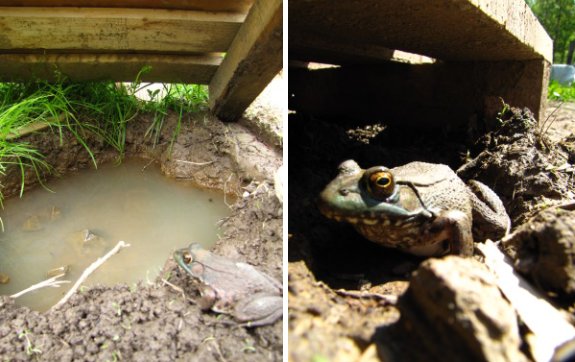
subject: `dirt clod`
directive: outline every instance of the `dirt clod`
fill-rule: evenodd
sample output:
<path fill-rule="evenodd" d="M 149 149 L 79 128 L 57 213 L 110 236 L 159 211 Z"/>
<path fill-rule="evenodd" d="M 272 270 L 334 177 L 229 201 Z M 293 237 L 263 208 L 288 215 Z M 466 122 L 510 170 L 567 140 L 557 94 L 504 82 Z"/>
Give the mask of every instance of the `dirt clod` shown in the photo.
<path fill-rule="evenodd" d="M 572 171 L 560 167 L 566 162 L 567 157 L 561 149 L 549 141 L 529 110 L 513 108 L 502 116 L 501 123 L 499 128 L 487 134 L 478 141 L 475 147 L 476 156 L 457 171 L 458 175 L 465 179 L 473 179 L 481 181 L 493 189 L 503 201 L 514 225 L 521 224 L 531 217 L 543 205 L 547 205 L 563 198 L 573 197 Z"/>
<path fill-rule="evenodd" d="M 483 264 L 472 259 L 466 259 L 455 256 L 450 256 L 443 259 L 430 259 L 421 264 L 418 270 L 414 272 L 409 288 L 398 303 L 401 317 L 397 324 L 381 331 L 380 335 L 390 337 L 392 333 L 401 333 L 405 339 L 394 336 L 395 344 L 385 343 L 385 339 L 381 338 L 381 348 L 388 354 L 400 356 L 402 360 L 420 361 L 439 360 L 506 361 L 525 361 L 526 357 L 519 350 L 521 341 L 514 309 L 499 291 L 494 277 Z M 419 348 L 410 348 L 414 345 Z"/>
<path fill-rule="evenodd" d="M 554 208 L 540 213 L 516 230 L 512 237 L 504 241 L 503 246 L 504 250 L 514 261 L 514 268 L 525 275 L 541 290 L 559 295 L 566 302 L 575 302 L 575 212 Z"/>

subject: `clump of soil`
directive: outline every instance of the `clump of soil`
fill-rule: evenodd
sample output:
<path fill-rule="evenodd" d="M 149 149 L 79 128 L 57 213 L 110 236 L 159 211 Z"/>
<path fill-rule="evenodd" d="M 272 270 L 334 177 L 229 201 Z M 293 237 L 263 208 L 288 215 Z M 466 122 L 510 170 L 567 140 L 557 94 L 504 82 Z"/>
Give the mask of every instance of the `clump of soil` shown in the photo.
<path fill-rule="evenodd" d="M 507 254 L 514 260 L 515 268 L 530 279 L 539 289 L 548 293 L 565 304 L 575 303 L 575 218 L 574 211 L 563 210 L 558 208 L 551 208 L 540 213 L 534 217 L 527 223 L 518 228 L 511 238 L 504 240 L 503 247 Z"/>
<path fill-rule="evenodd" d="M 517 228 L 543 207 L 573 198 L 573 171 L 562 166 L 567 160 L 567 153 L 547 138 L 528 111 L 512 109 L 502 115 L 497 127 L 486 136 L 476 141 L 461 134 L 419 132 L 415 129 L 401 130 L 375 124 L 360 131 L 349 131 L 358 125 L 330 122 L 300 114 L 293 114 L 290 119 L 289 216 L 290 354 L 295 362 L 320 357 L 334 358 L 345 357 L 388 360 L 390 356 L 382 346 L 387 346 L 391 352 L 412 348 L 416 342 L 409 338 L 410 334 L 426 338 L 434 332 L 435 321 L 427 328 L 412 321 L 429 318 L 431 305 L 417 307 L 407 299 L 401 298 L 407 286 L 407 296 L 434 286 L 413 285 L 415 278 L 411 273 L 422 263 L 422 259 L 376 245 L 364 239 L 348 224 L 328 220 L 319 213 L 316 203 L 317 194 L 337 175 L 337 165 L 348 159 L 354 159 L 363 168 L 379 165 L 393 167 L 413 161 L 421 161 L 447 164 L 465 180 L 476 179 L 491 187 L 501 198 Z M 511 328 L 517 331 L 517 315 L 508 312 L 499 330 L 489 323 L 500 323 L 480 312 L 476 319 L 472 311 L 459 304 L 486 288 L 486 295 L 494 295 L 504 304 L 505 300 L 498 292 L 494 294 L 494 283 L 480 282 L 475 291 L 457 287 L 448 288 L 458 277 L 486 271 L 479 261 L 469 265 L 450 263 L 446 273 L 454 279 L 430 278 L 439 291 L 426 299 L 431 300 L 439 293 L 446 293 L 440 304 L 450 307 L 437 317 L 443 324 L 444 341 L 466 329 L 467 347 L 444 343 L 433 345 L 417 344 L 421 357 L 432 356 L 432 347 L 439 353 L 461 356 L 482 360 L 481 353 L 493 353 L 489 358 L 506 360 L 531 358 L 519 350 L 520 340 L 516 334 L 505 343 L 488 345 L 485 339 L 497 340 Z M 428 275 L 426 263 L 418 269 L 419 275 Z M 400 324 L 407 334 L 383 332 L 387 330 L 399 331 Z M 378 131 L 367 135 L 365 129 Z M 400 305 L 393 303 L 399 297 Z"/>
<path fill-rule="evenodd" d="M 458 175 L 465 179 L 476 179 L 490 186 L 500 196 L 515 226 L 523 223 L 541 209 L 566 198 L 574 198 L 573 167 L 565 167 L 569 157 L 561 148 L 551 142 L 542 132 L 540 127 L 529 110 L 511 109 L 501 116 L 501 126 L 496 130 L 489 133 L 480 140 L 475 147 L 481 150 L 473 159 L 458 170 Z"/>
<path fill-rule="evenodd" d="M 399 322 L 387 328 L 382 328 L 376 340 L 382 341 L 380 347 L 384 353 L 399 359 L 414 361 L 444 360 L 449 361 L 465 360 L 476 361 L 526 361 L 526 356 L 520 351 L 521 341 L 514 308 L 503 296 L 497 286 L 495 276 L 481 263 L 472 259 L 455 256 L 448 256 L 442 259 L 428 259 L 413 273 L 409 289 L 400 299 L 398 304 L 401 314 Z M 385 340 L 396 338 L 399 334 L 405 340 L 400 344 L 384 344 Z M 421 348 L 409 348 L 417 343 Z"/>
<path fill-rule="evenodd" d="M 77 293 L 61 308 L 43 314 L 15 305 L 9 297 L 2 297 L 0 304 L 0 355 L 7 359 L 22 360 L 33 357 L 45 360 L 132 360 L 136 361 L 201 360 L 267 361 L 282 359 L 282 322 L 254 329 L 236 326 L 230 318 L 210 312 L 202 312 L 194 302 L 199 293 L 187 274 L 181 271 L 173 260 L 169 258 L 158 280 L 151 284 L 141 284 L 133 289 L 126 286 L 96 287 Z M 152 121 L 151 116 L 143 115 L 129 123 L 126 140 L 126 157 L 143 157 L 159 163 L 167 176 L 190 181 L 201 187 L 216 189 L 226 193 L 232 209 L 232 215 L 221 222 L 221 238 L 211 251 L 229 258 L 251 263 L 280 282 L 282 277 L 282 206 L 274 192 L 273 176 L 281 161 L 281 151 L 262 142 L 245 127 L 237 124 L 225 124 L 208 114 L 195 114 L 184 119 L 182 129 L 172 145 L 171 141 L 176 121 L 175 115 L 170 115 L 157 143 L 144 136 Z M 62 144 L 50 130 L 27 136 L 25 140 L 37 146 L 60 176 L 92 165 L 89 155 L 71 134 L 65 133 Z M 118 154 L 93 136 L 86 135 L 88 143 L 99 163 L 117 160 Z M 10 170 L 2 180 L 4 195 L 14 195 L 19 192 L 20 182 L 18 170 Z M 27 172 L 26 188 L 38 183 L 33 172 Z M 183 289 L 184 294 L 162 281 L 162 277 Z"/>

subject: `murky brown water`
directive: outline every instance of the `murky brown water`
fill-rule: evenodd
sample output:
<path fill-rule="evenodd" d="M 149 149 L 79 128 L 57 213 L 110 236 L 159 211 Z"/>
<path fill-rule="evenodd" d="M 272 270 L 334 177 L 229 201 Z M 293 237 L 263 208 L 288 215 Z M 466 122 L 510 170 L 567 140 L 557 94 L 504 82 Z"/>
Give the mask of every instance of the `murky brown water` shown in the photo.
<path fill-rule="evenodd" d="M 140 160 L 129 160 L 119 166 L 105 165 L 96 170 L 87 170 L 47 183 L 53 193 L 40 188 L 25 193 L 22 199 L 15 198 L 5 201 L 4 210 L 0 213 L 6 230 L 0 233 L 0 272 L 10 276 L 10 283 L 0 286 L 0 294 L 13 294 L 47 278 L 48 271 L 63 266 L 69 267 L 69 271 L 63 279 L 73 282 L 60 288 L 45 288 L 20 297 L 16 302 L 38 310 L 45 310 L 60 299 L 88 265 L 114 247 L 120 239 L 132 245 L 112 257 L 87 280 L 86 285 L 124 283 L 133 284 L 140 280 L 151 281 L 156 277 L 169 255 L 176 249 L 195 241 L 211 246 L 217 239 L 217 221 L 229 215 L 230 211 L 224 202 L 223 195 L 196 189 L 185 184 L 163 177 L 157 168 L 149 166 L 142 171 L 147 162 Z"/>

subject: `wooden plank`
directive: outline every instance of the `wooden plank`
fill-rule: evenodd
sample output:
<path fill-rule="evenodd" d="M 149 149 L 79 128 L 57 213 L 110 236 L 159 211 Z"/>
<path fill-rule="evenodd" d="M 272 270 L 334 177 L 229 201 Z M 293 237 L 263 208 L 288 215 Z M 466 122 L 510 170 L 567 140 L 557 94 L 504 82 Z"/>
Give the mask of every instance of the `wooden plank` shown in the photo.
<path fill-rule="evenodd" d="M 224 120 L 234 120 L 240 117 L 243 112 L 280 70 L 282 66 L 283 35 L 282 0 L 256 0 L 244 22 L 210 84 L 210 107 L 217 116 Z"/>
<path fill-rule="evenodd" d="M 289 46 L 289 59 L 294 60 L 307 61 L 334 64 L 362 64 L 379 63 L 383 61 L 388 61 L 393 58 L 394 50 L 384 47 L 375 45 L 349 42 L 327 42 L 313 34 L 309 34 L 308 38 L 300 39 L 297 45 Z"/>
<path fill-rule="evenodd" d="M 1 0 L 2 6 L 47 7 L 94 7 L 117 8 L 147 8 L 168 9 L 191 10 L 218 12 L 238 12 L 247 13 L 254 0 L 88 0 Z"/>
<path fill-rule="evenodd" d="M 39 50 L 43 51 L 77 50 L 97 52 L 104 51 L 129 52 L 162 52 L 181 53 L 226 52 L 246 15 L 239 13 L 216 13 L 174 10 L 88 8 L 42 8 L 2 7 L 0 11 L 0 51 L 17 50 Z"/>
<path fill-rule="evenodd" d="M 329 46 L 336 44 L 352 44 L 370 46 L 381 46 L 429 56 L 435 58 L 448 61 L 487 61 L 543 59 L 552 61 L 552 41 L 529 8 L 524 0 L 406 0 L 400 1 L 358 0 L 289 0 L 289 47 L 295 49 L 311 36 L 321 39 Z"/>
<path fill-rule="evenodd" d="M 223 57 L 215 55 L 196 56 L 174 55 L 138 55 L 116 54 L 0 54 L 0 81 L 29 81 L 37 79 L 45 79 L 49 81 L 57 80 L 60 73 L 73 81 L 95 81 L 99 80 L 134 81 L 141 70 L 146 66 L 151 66 L 151 71 L 142 75 L 141 80 L 147 82 L 155 82 L 208 84 L 220 63 Z"/>

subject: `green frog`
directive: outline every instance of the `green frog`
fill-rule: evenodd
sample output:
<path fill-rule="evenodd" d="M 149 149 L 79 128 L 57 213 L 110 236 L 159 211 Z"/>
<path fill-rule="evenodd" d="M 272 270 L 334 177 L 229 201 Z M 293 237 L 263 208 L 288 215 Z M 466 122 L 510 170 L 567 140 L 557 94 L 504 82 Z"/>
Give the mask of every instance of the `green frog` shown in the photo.
<path fill-rule="evenodd" d="M 402 166 L 390 169 L 380 165 L 363 170 L 354 160 L 348 160 L 339 165 L 339 173 L 335 179 L 330 182 L 320 194 L 319 203 L 320 211 L 329 218 L 350 223 L 366 238 L 384 246 L 397 248 L 412 254 L 423 256 L 438 256 L 448 254 L 471 256 L 474 250 L 473 241 L 483 241 L 487 238 L 498 239 L 509 232 L 510 220 L 499 197 L 486 185 L 473 180 L 466 184 L 446 165 L 421 162 L 412 162 Z"/>
<path fill-rule="evenodd" d="M 203 310 L 209 310 L 230 315 L 236 319 L 242 326 L 255 327 L 273 323 L 282 316 L 282 287 L 280 283 L 248 264 L 231 260 L 222 256 L 217 255 L 203 248 L 198 243 L 192 243 L 189 247 L 175 251 L 174 258 L 178 264 L 193 278 L 199 289 L 201 297 L 198 303 Z"/>

